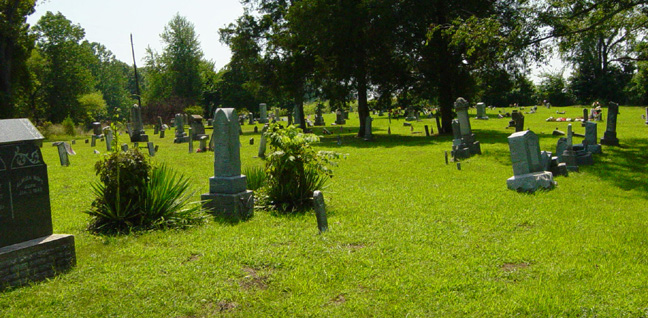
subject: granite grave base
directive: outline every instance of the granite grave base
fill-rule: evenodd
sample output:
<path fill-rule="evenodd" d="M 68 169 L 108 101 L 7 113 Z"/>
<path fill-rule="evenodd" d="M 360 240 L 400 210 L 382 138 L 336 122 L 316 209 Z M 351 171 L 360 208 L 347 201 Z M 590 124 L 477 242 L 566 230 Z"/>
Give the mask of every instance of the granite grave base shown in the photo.
<path fill-rule="evenodd" d="M 5 289 L 25 285 L 31 282 L 41 281 L 54 276 L 59 273 L 63 273 L 76 265 L 74 235 L 56 234 L 43 237 L 7 246 L 0 248 L 0 289 Z"/>

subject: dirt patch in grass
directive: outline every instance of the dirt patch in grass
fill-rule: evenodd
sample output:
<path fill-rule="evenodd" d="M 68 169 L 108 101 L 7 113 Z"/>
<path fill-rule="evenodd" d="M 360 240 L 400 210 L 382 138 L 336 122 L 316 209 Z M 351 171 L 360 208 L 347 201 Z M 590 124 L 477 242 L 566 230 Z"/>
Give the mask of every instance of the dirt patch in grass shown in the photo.
<path fill-rule="evenodd" d="M 530 265 L 529 263 L 523 262 L 521 263 L 506 263 L 504 264 L 500 267 L 502 271 L 507 272 L 511 272 L 516 271 L 522 269 L 528 268 Z"/>
<path fill-rule="evenodd" d="M 202 256 L 202 254 L 192 253 L 190 256 L 181 263 L 183 265 L 188 263 L 191 262 L 199 260 Z"/>
<path fill-rule="evenodd" d="M 269 280 L 269 274 L 260 275 L 258 269 L 253 268 L 249 267 L 244 267 L 243 270 L 246 274 L 243 279 L 239 281 L 239 285 L 245 290 L 256 289 L 264 290 L 268 288 Z"/>
<path fill-rule="evenodd" d="M 330 300 L 329 303 L 335 305 L 340 305 L 345 303 L 346 302 L 346 298 L 344 294 L 339 294 Z"/>

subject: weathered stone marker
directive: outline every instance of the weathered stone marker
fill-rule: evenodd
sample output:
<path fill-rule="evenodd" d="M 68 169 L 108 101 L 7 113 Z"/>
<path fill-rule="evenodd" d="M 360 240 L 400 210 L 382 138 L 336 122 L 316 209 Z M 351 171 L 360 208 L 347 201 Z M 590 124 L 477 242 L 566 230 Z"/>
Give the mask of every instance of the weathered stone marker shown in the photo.
<path fill-rule="evenodd" d="M 344 116 L 344 112 L 340 109 L 339 108 L 336 112 L 336 119 L 335 124 L 338 125 L 345 125 L 346 123 L 345 117 Z"/>
<path fill-rule="evenodd" d="M 326 211 L 326 207 L 323 195 L 320 191 L 314 191 L 313 196 L 313 203 L 317 221 L 318 227 L 320 233 L 328 231 L 328 225 Z"/>
<path fill-rule="evenodd" d="M 44 138 L 28 119 L 0 119 L 0 288 L 24 285 L 30 281 L 36 281 L 51 277 L 75 265 L 74 239 L 73 235 L 53 235 L 49 194 L 47 167 L 42 158 L 40 147 Z"/>
<path fill-rule="evenodd" d="M 58 152 L 61 166 L 69 166 L 70 164 L 67 150 L 65 146 L 65 142 L 56 142 L 55 144 L 57 147 Z"/>
<path fill-rule="evenodd" d="M 260 140 L 259 144 L 258 157 L 260 158 L 264 158 L 265 156 L 266 147 L 267 141 L 265 135 L 269 127 L 269 125 L 267 124 L 265 124 L 261 132 Z"/>
<path fill-rule="evenodd" d="M 603 138 L 601 138 L 600 143 L 604 145 L 617 146 L 619 145 L 619 140 L 617 139 L 616 128 L 617 118 L 619 109 L 619 105 L 614 102 L 610 102 L 608 106 L 607 125 Z"/>
<path fill-rule="evenodd" d="M 325 122 L 323 116 L 323 105 L 319 103 L 318 103 L 316 107 L 316 113 L 314 125 L 317 126 L 325 126 Z"/>
<path fill-rule="evenodd" d="M 181 143 L 188 142 L 190 138 L 184 130 L 184 119 L 185 117 L 181 114 L 179 113 L 175 115 L 174 124 L 176 129 L 175 134 L 174 143 Z"/>
<path fill-rule="evenodd" d="M 481 154 L 481 149 L 479 141 L 475 141 L 474 135 L 472 132 L 468 115 L 467 110 L 469 106 L 468 102 L 460 97 L 455 101 L 454 105 L 457 115 L 457 119 L 453 121 L 452 125 L 454 137 L 453 144 L 453 151 L 452 156 L 455 158 L 467 158 L 476 154 Z"/>
<path fill-rule="evenodd" d="M 267 112 L 267 105 L 266 103 L 262 103 L 259 105 L 259 109 L 260 117 L 258 121 L 260 123 L 268 123 Z M 214 119 L 215 121 L 215 118 Z"/>
<path fill-rule="evenodd" d="M 507 185 L 509 189 L 518 191 L 533 192 L 540 188 L 550 189 L 556 185 L 552 173 L 548 171 L 544 171 L 543 163 L 539 146 L 539 141 L 537 135 L 531 131 L 528 130 L 514 133 L 508 137 L 511 159 L 513 167 L 514 176 L 507 180 Z"/>
<path fill-rule="evenodd" d="M 372 123 L 373 119 L 369 116 L 367 116 L 365 122 L 365 133 L 364 140 L 367 141 L 371 141 L 373 140 L 372 127 Z"/>
<path fill-rule="evenodd" d="M 141 114 L 141 107 L 135 103 L 131 109 L 130 128 L 130 138 L 131 142 L 148 142 L 148 137 L 144 131 L 142 119 Z"/>
<path fill-rule="evenodd" d="M 215 111 L 214 118 L 214 128 L 213 137 L 215 141 L 214 156 L 214 176 L 210 178 L 210 188 L 208 193 L 201 196 L 204 208 L 214 214 L 229 220 L 236 221 L 248 219 L 253 216 L 254 200 L 254 195 L 252 191 L 246 189 L 247 185 L 246 176 L 241 174 L 240 148 L 239 133 L 240 128 L 235 108 L 220 108 Z"/>
<path fill-rule="evenodd" d="M 486 113 L 485 108 L 486 108 L 485 103 L 481 102 L 480 102 L 476 104 L 477 113 L 476 118 L 477 119 L 483 120 L 487 120 L 489 119 L 487 115 L 486 117 Z"/>
<path fill-rule="evenodd" d="M 147 142 L 147 146 L 149 154 L 151 157 L 155 156 L 156 151 L 156 147 L 154 146 L 153 142 Z"/>
<path fill-rule="evenodd" d="M 521 112 L 517 111 L 516 113 L 515 111 L 511 114 L 512 120 L 513 122 L 514 120 L 514 125 L 516 132 L 519 132 L 524 130 L 524 116 Z"/>

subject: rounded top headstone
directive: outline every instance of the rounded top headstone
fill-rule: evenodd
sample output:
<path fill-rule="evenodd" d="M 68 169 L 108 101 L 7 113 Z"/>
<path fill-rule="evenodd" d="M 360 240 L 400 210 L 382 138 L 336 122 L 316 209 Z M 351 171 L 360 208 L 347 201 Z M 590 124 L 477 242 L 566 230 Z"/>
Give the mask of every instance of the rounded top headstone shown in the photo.
<path fill-rule="evenodd" d="M 455 110 L 458 110 L 456 111 L 467 109 L 469 106 L 469 104 L 464 98 L 460 97 L 455 101 L 454 106 Z"/>

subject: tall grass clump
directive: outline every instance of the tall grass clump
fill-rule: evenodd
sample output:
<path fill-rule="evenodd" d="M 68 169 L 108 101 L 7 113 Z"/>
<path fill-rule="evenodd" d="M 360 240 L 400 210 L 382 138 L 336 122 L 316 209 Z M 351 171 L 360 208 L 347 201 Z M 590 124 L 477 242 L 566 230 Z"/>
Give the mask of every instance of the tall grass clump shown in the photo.
<path fill-rule="evenodd" d="M 264 167 L 254 166 L 256 167 L 247 167 L 243 170 L 243 174 L 246 176 L 247 184 L 247 189 L 255 191 L 258 190 L 266 185 L 267 176 Z"/>
<path fill-rule="evenodd" d="M 200 204 L 190 204 L 189 182 L 187 178 L 175 172 L 166 166 L 152 167 L 141 152 L 135 148 L 126 152 L 112 152 L 105 158 L 96 163 L 95 170 L 100 180 L 92 185 L 95 198 L 90 209 L 86 213 L 90 215 L 91 219 L 88 230 L 97 234 L 121 234 L 139 231 L 166 228 L 183 228 L 193 224 L 200 223 L 203 219 Z"/>
<path fill-rule="evenodd" d="M 277 124 L 272 124 L 266 133 L 270 145 L 274 151 L 266 157 L 266 167 L 267 183 L 265 191 L 271 204 L 281 212 L 289 212 L 303 210 L 311 205 L 311 199 L 314 191 L 323 189 L 333 173 L 327 166 L 335 163 L 331 160 L 340 158 L 341 154 L 330 151 L 316 151 L 310 144 L 319 141 L 319 137 L 313 134 L 304 133 L 298 128 L 291 125 L 286 128 L 282 128 Z"/>

